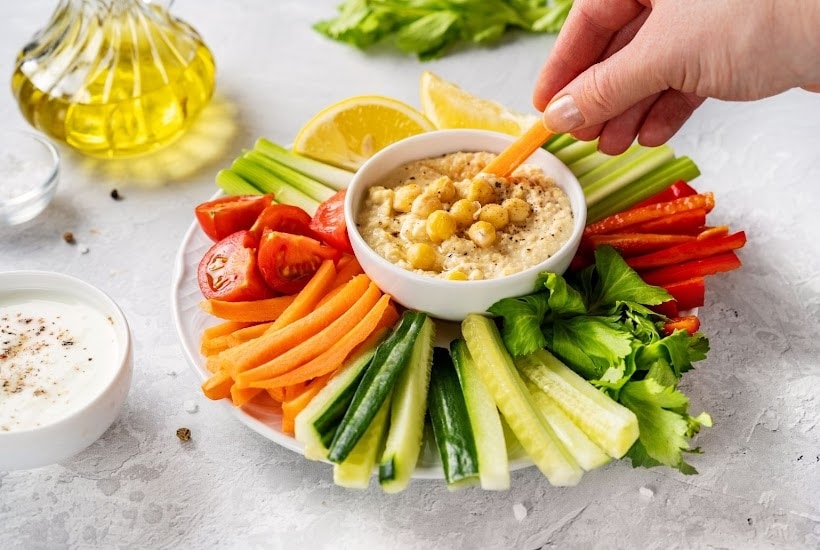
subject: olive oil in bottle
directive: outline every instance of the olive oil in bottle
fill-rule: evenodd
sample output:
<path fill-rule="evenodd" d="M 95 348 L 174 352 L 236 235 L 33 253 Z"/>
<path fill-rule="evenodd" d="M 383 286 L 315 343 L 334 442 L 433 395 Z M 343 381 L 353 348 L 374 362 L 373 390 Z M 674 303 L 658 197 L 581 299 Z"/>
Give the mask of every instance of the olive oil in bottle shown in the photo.
<path fill-rule="evenodd" d="M 179 137 L 208 103 L 213 93 L 215 74 L 213 57 L 201 38 L 190 26 L 172 17 L 162 9 L 139 0 L 61 0 L 48 25 L 19 53 L 11 87 L 25 118 L 40 131 L 88 155 L 99 157 L 121 157 L 145 153 L 166 145 Z"/>

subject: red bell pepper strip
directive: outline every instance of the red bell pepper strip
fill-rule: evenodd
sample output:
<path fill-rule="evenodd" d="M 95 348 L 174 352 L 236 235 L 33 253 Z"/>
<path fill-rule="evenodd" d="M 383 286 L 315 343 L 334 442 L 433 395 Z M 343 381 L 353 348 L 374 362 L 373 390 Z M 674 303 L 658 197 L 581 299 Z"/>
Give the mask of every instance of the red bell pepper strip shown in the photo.
<path fill-rule="evenodd" d="M 678 310 L 687 310 L 703 306 L 705 302 L 705 281 L 704 277 L 699 276 L 684 280 L 662 285 L 664 289 L 672 295 L 675 301 Z"/>
<path fill-rule="evenodd" d="M 697 209 L 702 209 L 709 213 L 714 207 L 714 195 L 710 192 L 680 198 L 669 201 L 627 210 L 610 216 L 587 226 L 585 230 L 585 235 L 612 233 L 621 229 L 682 212 Z"/>
<path fill-rule="evenodd" d="M 686 316 L 670 319 L 670 321 L 664 324 L 664 332 L 667 334 L 671 334 L 676 330 L 686 330 L 691 335 L 696 333 L 700 327 L 700 322 L 698 317 L 693 315 Z"/>
<path fill-rule="evenodd" d="M 647 206 L 653 204 L 670 201 L 677 198 L 689 196 L 696 194 L 698 192 L 686 182 L 682 180 L 678 180 L 669 187 L 658 193 L 638 203 L 632 207 L 632 209 Z"/>
<path fill-rule="evenodd" d="M 637 270 L 676 265 L 692 260 L 703 258 L 738 249 L 744 246 L 746 242 L 745 232 L 740 231 L 730 235 L 688 242 L 639 256 L 628 258 L 626 261 L 629 266 Z"/>
<path fill-rule="evenodd" d="M 606 244 L 610 245 L 618 251 L 624 258 L 644 254 L 688 242 L 694 242 L 696 237 L 691 235 L 642 233 L 628 233 L 618 233 L 599 235 L 591 235 L 582 239 L 582 249 L 596 250 L 599 246 Z"/>
<path fill-rule="evenodd" d="M 730 271 L 738 268 L 742 265 L 740 260 L 734 252 L 727 252 L 701 259 L 693 260 L 679 264 L 648 270 L 639 271 L 641 278 L 650 285 L 663 285 L 695 277 Z"/>
<path fill-rule="evenodd" d="M 715 237 L 720 237 L 725 236 L 729 234 L 729 227 L 725 225 L 720 226 L 706 227 L 697 235 L 697 239 L 707 239 Z"/>
<path fill-rule="evenodd" d="M 627 229 L 634 232 L 665 233 L 691 235 L 695 236 L 703 231 L 706 221 L 706 210 L 701 208 L 685 211 L 673 214 L 631 226 Z"/>
<path fill-rule="evenodd" d="M 657 313 L 665 316 L 671 319 L 679 316 L 679 309 L 676 301 L 673 299 L 651 307 L 652 310 Z"/>

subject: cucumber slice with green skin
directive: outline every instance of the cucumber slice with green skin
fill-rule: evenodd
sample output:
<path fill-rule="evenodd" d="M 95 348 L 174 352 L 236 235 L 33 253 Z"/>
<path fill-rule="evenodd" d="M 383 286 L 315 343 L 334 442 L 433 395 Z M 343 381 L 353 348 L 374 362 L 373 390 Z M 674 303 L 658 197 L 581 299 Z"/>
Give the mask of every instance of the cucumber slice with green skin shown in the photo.
<path fill-rule="evenodd" d="M 433 368 L 428 399 L 428 410 L 448 489 L 454 489 L 479 483 L 479 461 L 469 415 L 456 370 L 447 349 L 438 347 L 434 351 Z"/>
<path fill-rule="evenodd" d="M 534 404 L 547 422 L 553 429 L 556 435 L 582 468 L 587 471 L 597 468 L 606 464 L 610 461 L 610 457 L 587 436 L 563 411 L 554 400 L 529 381 L 526 385 L 530 391 Z"/>
<path fill-rule="evenodd" d="M 481 377 L 499 409 L 532 461 L 554 486 L 572 486 L 579 482 L 583 474 L 582 469 L 557 438 L 552 429 L 543 419 L 533 404 L 528 391 L 503 343 L 497 328 L 492 320 L 480 314 L 469 314 L 462 323 L 462 333 Z"/>
<path fill-rule="evenodd" d="M 393 390 L 393 397 L 390 415 L 390 425 L 379 469 L 379 481 L 384 492 L 395 493 L 405 489 L 409 483 L 416 466 L 423 441 L 426 406 L 433 359 L 433 349 L 435 334 L 435 324 L 431 318 L 426 317 L 416 336 L 408 363 L 400 373 Z"/>
<path fill-rule="evenodd" d="M 510 486 L 509 462 L 506 442 L 500 416 L 490 393 L 481 379 L 464 340 L 460 338 L 450 342 L 450 354 L 459 380 L 471 426 L 475 443 L 479 468 L 480 486 L 486 490 L 507 490 Z"/>
<path fill-rule="evenodd" d="M 333 469 L 334 483 L 343 487 L 357 489 L 367 489 L 377 461 L 383 447 L 389 419 L 390 408 L 392 399 L 389 394 L 371 423 L 345 460 L 338 464 L 334 464 Z"/>
<path fill-rule="evenodd" d="M 523 375 L 542 391 L 552 398 L 579 428 L 597 445 L 609 455 L 615 458 L 621 458 L 637 440 L 639 434 L 637 418 L 633 412 L 615 401 L 577 374 L 546 350 L 540 350 L 529 355 L 516 358 L 515 363 Z"/>
<path fill-rule="evenodd" d="M 330 462 L 339 463 L 345 459 L 369 426 L 390 391 L 394 386 L 399 375 L 409 362 L 416 339 L 428 317 L 424 313 L 408 310 L 402 316 L 394 332 L 378 346 L 372 359 L 332 440 L 327 457 Z"/>
<path fill-rule="evenodd" d="M 305 457 L 312 460 L 326 460 L 328 451 L 328 447 L 350 403 L 367 366 L 371 361 L 378 343 L 384 338 L 386 331 L 379 331 L 370 337 L 347 359 L 339 370 L 297 416 L 294 425 L 295 439 L 305 445 Z"/>

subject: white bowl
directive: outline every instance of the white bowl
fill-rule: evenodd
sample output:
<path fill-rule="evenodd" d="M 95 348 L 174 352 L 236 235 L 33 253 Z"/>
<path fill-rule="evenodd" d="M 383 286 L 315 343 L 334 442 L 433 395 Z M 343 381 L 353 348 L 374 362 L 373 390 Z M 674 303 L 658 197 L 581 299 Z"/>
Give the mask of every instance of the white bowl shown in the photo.
<path fill-rule="evenodd" d="M 21 224 L 37 216 L 48 206 L 55 194 L 59 178 L 60 157 L 54 145 L 42 136 L 27 131 L 3 130 L 0 134 L 0 226 Z"/>
<path fill-rule="evenodd" d="M 408 308 L 426 312 L 435 318 L 451 321 L 461 321 L 470 312 L 483 312 L 501 298 L 524 295 L 533 292 L 538 274 L 545 272 L 563 273 L 568 267 L 579 246 L 586 219 L 586 204 L 582 188 L 572 172 L 560 161 L 544 149 L 537 150 L 525 163 L 540 166 L 568 196 L 573 214 L 573 230 L 568 240 L 559 251 L 543 262 L 515 274 L 498 278 L 472 281 L 452 281 L 421 275 L 404 269 L 383 258 L 368 246 L 359 232 L 355 221 L 370 186 L 381 184 L 392 170 L 409 162 L 461 151 L 470 152 L 486 151 L 500 154 L 515 138 L 501 133 L 478 130 L 440 130 L 417 135 L 388 146 L 375 154 L 357 171 L 348 188 L 345 203 L 345 215 L 348 231 L 355 254 L 366 274 L 385 292 L 391 294 L 397 302 Z"/>
<path fill-rule="evenodd" d="M 0 387 L 0 470 L 28 469 L 60 462 L 78 453 L 96 441 L 117 418 L 130 388 L 133 366 L 132 342 L 129 328 L 123 313 L 111 298 L 95 287 L 79 279 L 58 273 L 39 271 L 13 271 L 0 274 L 0 330 L 12 328 L 23 333 L 43 319 L 42 326 L 54 321 L 69 327 L 68 331 L 48 339 L 52 349 L 70 349 L 80 354 L 76 361 L 68 362 L 62 358 L 71 352 L 59 351 L 49 357 L 26 361 L 34 353 L 32 344 L 19 344 L 25 351 L 14 357 L 14 344 L 24 340 L 4 341 L 6 354 L 12 351 L 0 371 L 12 384 L 20 380 L 18 393 Z M 62 391 L 69 387 L 69 398 L 61 398 L 54 393 L 30 393 L 41 387 L 48 389 L 54 380 Z M 34 321 L 22 326 L 14 313 L 23 311 Z M 42 375 L 20 375 L 28 366 L 41 367 Z M 64 378 L 59 373 L 65 364 L 72 364 L 71 373 Z M 85 344 L 102 346 L 98 351 L 89 351 Z M 46 359 L 55 368 L 43 369 Z M 64 380 L 75 376 L 74 387 Z M 82 327 L 87 327 L 89 337 L 84 336 Z M 63 399 L 71 404 L 53 404 Z M 21 412 L 20 406 L 32 408 Z M 28 337 L 35 338 L 29 330 Z"/>

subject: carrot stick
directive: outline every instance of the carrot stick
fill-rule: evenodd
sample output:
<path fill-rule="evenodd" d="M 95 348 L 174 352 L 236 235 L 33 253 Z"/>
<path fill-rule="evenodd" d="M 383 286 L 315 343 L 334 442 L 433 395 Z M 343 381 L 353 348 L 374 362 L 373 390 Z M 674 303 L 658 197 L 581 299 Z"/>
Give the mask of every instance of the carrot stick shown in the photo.
<path fill-rule="evenodd" d="M 256 323 L 237 330 L 231 333 L 222 335 L 209 340 L 203 339 L 201 346 L 201 353 L 206 356 L 211 356 L 231 347 L 242 343 L 262 335 L 266 330 L 272 326 L 273 321 L 263 323 Z"/>
<path fill-rule="evenodd" d="M 271 328 L 259 337 L 221 352 L 214 358 L 221 367 L 229 369 L 235 379 L 243 371 L 267 362 L 273 359 L 319 332 L 348 310 L 366 290 L 371 282 L 366 275 L 359 275 L 344 286 L 334 298 L 303 317 L 279 329 Z"/>
<path fill-rule="evenodd" d="M 306 286 L 297 294 L 294 300 L 276 320 L 273 326 L 274 329 L 279 329 L 303 317 L 313 310 L 325 294 L 329 291 L 333 284 L 336 274 L 336 269 L 332 260 L 324 260 L 320 266 L 308 282 Z"/>
<path fill-rule="evenodd" d="M 201 386 L 201 388 L 205 396 L 213 400 L 218 400 L 231 396 L 231 388 L 234 382 L 227 371 L 219 371 L 206 380 Z"/>
<path fill-rule="evenodd" d="M 584 235 L 611 233 L 630 226 L 693 209 L 701 208 L 708 212 L 714 208 L 714 194 L 709 192 L 679 198 L 674 200 L 650 205 L 644 207 L 627 210 L 610 216 L 587 226 L 584 231 Z"/>
<path fill-rule="evenodd" d="M 239 388 L 235 382 L 230 389 L 230 394 L 232 401 L 235 406 L 240 407 L 246 404 L 264 390 L 253 388 Z"/>
<path fill-rule="evenodd" d="M 333 372 L 341 366 L 344 360 L 354 348 L 367 339 L 377 328 L 379 323 L 387 309 L 391 296 L 384 294 L 367 314 L 354 328 L 345 334 L 326 350 L 315 358 L 288 372 L 279 376 L 251 383 L 251 387 L 269 388 L 274 387 L 285 387 Z"/>
<path fill-rule="evenodd" d="M 313 335 L 287 351 L 256 367 L 239 373 L 234 379 L 239 387 L 248 388 L 252 382 L 266 379 L 283 374 L 300 366 L 321 354 L 352 330 L 376 304 L 380 298 L 381 292 L 375 283 L 371 283 L 365 293 L 350 307 L 340 316 L 322 330 Z"/>
<path fill-rule="evenodd" d="M 284 388 L 271 388 L 267 390 L 270 397 L 277 402 L 282 403 L 285 401 L 285 395 Z"/>
<path fill-rule="evenodd" d="M 295 425 L 295 418 L 310 402 L 315 396 L 327 383 L 331 376 L 326 375 L 310 382 L 304 391 L 294 398 L 286 401 L 282 402 L 282 431 L 293 436 Z"/>
<path fill-rule="evenodd" d="M 350 256 L 350 259 L 337 266 L 337 274 L 332 286 L 334 288 L 338 287 L 347 282 L 355 276 L 359 274 L 363 273 L 363 269 L 355 256 Z"/>
<path fill-rule="evenodd" d="M 484 168 L 483 172 L 501 177 L 507 177 L 520 165 L 524 162 L 554 134 L 545 126 L 543 122 L 539 119 L 523 134 L 519 137 L 495 158 Z"/>
<path fill-rule="evenodd" d="M 240 329 L 245 328 L 254 324 L 249 322 L 231 321 L 229 320 L 207 328 L 203 330 L 202 336 L 203 340 L 216 338 L 233 332 Z"/>
<path fill-rule="evenodd" d="M 271 298 L 249 301 L 238 301 L 234 302 L 214 299 L 203 300 L 200 304 L 201 309 L 209 314 L 223 319 L 246 322 L 263 322 L 273 320 L 280 316 L 285 309 L 294 300 L 294 296 L 278 296 Z"/>

